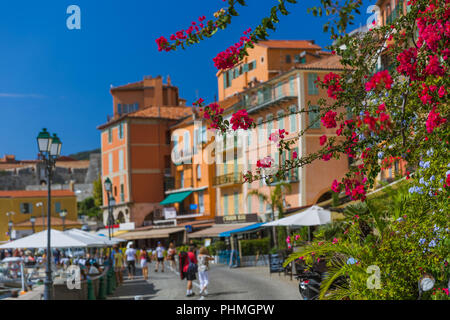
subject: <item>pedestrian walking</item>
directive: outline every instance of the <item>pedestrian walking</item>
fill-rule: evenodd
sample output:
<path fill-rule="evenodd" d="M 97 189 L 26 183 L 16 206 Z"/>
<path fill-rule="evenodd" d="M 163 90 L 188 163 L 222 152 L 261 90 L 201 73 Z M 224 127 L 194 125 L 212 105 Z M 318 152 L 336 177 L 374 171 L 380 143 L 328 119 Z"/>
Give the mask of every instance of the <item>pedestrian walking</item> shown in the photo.
<path fill-rule="evenodd" d="M 173 242 L 170 242 L 169 247 L 167 254 L 167 259 L 169 262 L 170 267 L 175 270 L 177 270 L 175 260 L 176 251 L 175 246 Z"/>
<path fill-rule="evenodd" d="M 142 269 L 143 276 L 145 280 L 148 280 L 148 260 L 149 260 L 147 252 L 144 248 L 142 248 L 139 255 L 140 260 L 140 264 Z"/>
<path fill-rule="evenodd" d="M 186 296 L 189 297 L 194 296 L 195 294 L 192 290 L 192 281 L 197 279 L 196 278 L 196 274 L 198 266 L 197 265 L 197 260 L 194 251 L 195 250 L 194 246 L 190 246 L 189 249 L 188 253 L 183 257 L 183 266 L 182 270 L 183 274 L 183 278 L 186 278 L 187 282 L 187 289 Z"/>
<path fill-rule="evenodd" d="M 202 295 L 207 296 L 208 294 L 207 288 L 209 281 L 209 277 L 208 273 L 209 267 L 209 261 L 214 260 L 209 254 L 208 249 L 205 247 L 201 247 L 199 251 L 199 254 L 197 258 L 198 260 L 198 271 L 200 286 L 200 295 Z"/>
<path fill-rule="evenodd" d="M 128 248 L 125 252 L 127 262 L 128 272 L 128 278 L 129 280 L 133 280 L 134 278 L 136 266 L 135 265 L 137 258 L 136 254 L 136 250 L 134 248 L 134 244 L 130 244 Z"/>
<path fill-rule="evenodd" d="M 115 245 L 114 248 L 114 260 L 113 262 L 114 266 L 114 270 L 117 282 L 117 283 L 122 284 L 123 282 L 123 272 L 125 261 L 124 256 L 121 250 L 119 249 L 117 245 Z"/>
<path fill-rule="evenodd" d="M 157 259 L 155 268 L 155 272 L 158 272 L 159 266 L 161 263 L 162 268 L 161 272 L 164 272 L 164 252 L 165 250 L 160 241 L 157 244 L 156 253 L 156 257 Z"/>

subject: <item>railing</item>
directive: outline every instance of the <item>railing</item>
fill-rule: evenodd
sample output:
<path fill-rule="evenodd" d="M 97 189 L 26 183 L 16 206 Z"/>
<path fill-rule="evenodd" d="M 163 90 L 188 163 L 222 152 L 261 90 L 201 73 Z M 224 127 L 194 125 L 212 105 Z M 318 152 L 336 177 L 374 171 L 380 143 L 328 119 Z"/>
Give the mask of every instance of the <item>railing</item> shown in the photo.
<path fill-rule="evenodd" d="M 386 25 L 391 24 L 399 17 L 403 14 L 403 0 L 400 0 L 396 6 L 389 15 L 386 19 Z"/>
<path fill-rule="evenodd" d="M 242 183 L 243 181 L 242 175 L 238 173 L 238 174 L 234 173 L 231 173 L 214 177 L 213 184 L 214 186 L 228 184 L 235 184 Z"/>

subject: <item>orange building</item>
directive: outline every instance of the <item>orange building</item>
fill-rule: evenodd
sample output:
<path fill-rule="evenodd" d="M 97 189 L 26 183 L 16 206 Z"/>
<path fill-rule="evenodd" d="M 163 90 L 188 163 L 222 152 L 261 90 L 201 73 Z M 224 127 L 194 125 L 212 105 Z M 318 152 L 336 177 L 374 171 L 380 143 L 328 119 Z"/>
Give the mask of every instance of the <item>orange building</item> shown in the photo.
<path fill-rule="evenodd" d="M 254 48 L 248 50 L 248 55 L 237 65 L 233 68 L 226 71 L 219 71 L 217 74 L 218 84 L 219 100 L 221 101 L 258 83 L 267 81 L 275 76 L 289 70 L 297 64 L 302 63 L 308 63 L 320 59 L 321 47 L 315 44 L 313 40 L 268 40 L 257 43 Z"/>
<path fill-rule="evenodd" d="M 300 158 L 320 150 L 319 137 L 325 134 L 329 137 L 335 136 L 335 130 L 323 128 L 316 107 L 320 98 L 328 99 L 326 90 L 316 87 L 314 83 L 318 76 L 322 78 L 326 73 L 343 71 L 338 58 L 322 51 L 320 47 L 306 41 L 293 41 L 292 45 L 284 44 L 285 49 L 280 48 L 272 49 L 279 46 L 280 41 L 267 41 L 260 49 L 249 52 L 248 61 L 268 61 L 269 67 L 261 63 L 261 69 L 253 70 L 262 79 L 268 79 L 267 81 L 249 84 L 241 88 L 239 93 L 220 102 L 221 106 L 226 109 L 225 119 L 229 119 L 232 113 L 240 109 L 246 109 L 258 126 L 250 131 L 239 131 L 234 136 L 229 134 L 225 137 L 217 137 L 216 155 L 220 155 L 216 165 L 216 176 L 213 183 L 216 188 L 216 221 L 250 222 L 267 221 L 271 207 L 255 196 L 248 196 L 249 190 L 256 189 L 268 194 L 271 188 L 262 181 L 242 184 L 242 173 L 248 171 L 256 172 L 256 161 L 270 155 L 277 165 L 292 157 L 295 150 Z M 286 208 L 294 208 L 314 204 L 331 197 L 331 184 L 333 180 L 342 178 L 348 170 L 350 164 L 346 156 L 340 159 L 327 161 L 318 160 L 302 168 L 298 168 L 289 173 L 287 181 L 292 186 L 292 190 L 285 198 Z M 268 140 L 271 133 L 284 129 L 290 133 L 285 139 L 292 139 L 301 131 L 308 128 L 307 132 L 293 145 L 290 154 L 279 154 L 276 145 Z M 287 56 L 293 54 L 292 47 L 301 43 L 310 43 L 314 50 L 304 50 L 297 54 L 306 58 L 290 65 L 286 64 Z M 228 92 L 223 83 L 219 78 L 219 92 Z M 307 114 L 297 112 L 302 109 L 310 110 Z M 239 83 L 237 78 L 236 84 L 234 88 L 238 89 Z M 218 77 L 223 77 L 223 73 L 219 72 Z"/>
<path fill-rule="evenodd" d="M 165 208 L 168 213 L 167 218 L 172 211 L 172 218 L 177 220 L 177 225 L 190 224 L 195 228 L 208 222 L 213 222 L 215 214 L 215 190 L 212 186 L 212 181 L 214 173 L 214 164 L 209 158 L 208 149 L 212 142 L 207 136 L 206 123 L 202 121 L 201 117 L 198 112 L 197 108 L 193 108 L 192 114 L 171 127 L 171 132 L 173 144 L 172 153 L 172 173 L 175 178 L 175 184 L 173 189 L 166 191 L 166 197 L 161 203 Z"/>
<path fill-rule="evenodd" d="M 105 124 L 98 127 L 101 132 L 102 172 L 102 181 L 109 177 L 113 184 L 112 193 L 116 203 L 113 209 L 113 214 L 115 222 L 134 222 L 136 227 L 144 225 L 151 225 L 155 217 L 160 214 L 162 207 L 159 203 L 164 199 L 164 192 L 170 188 L 173 183 L 171 176 L 171 156 L 170 126 L 191 113 L 191 108 L 184 105 L 186 101 L 178 96 L 178 88 L 172 85 L 169 77 L 165 85 L 161 76 L 155 78 L 146 77 L 141 81 L 122 86 L 112 88 L 114 116 Z M 105 226 L 108 216 L 106 191 L 103 195 L 104 210 L 103 215 Z"/>

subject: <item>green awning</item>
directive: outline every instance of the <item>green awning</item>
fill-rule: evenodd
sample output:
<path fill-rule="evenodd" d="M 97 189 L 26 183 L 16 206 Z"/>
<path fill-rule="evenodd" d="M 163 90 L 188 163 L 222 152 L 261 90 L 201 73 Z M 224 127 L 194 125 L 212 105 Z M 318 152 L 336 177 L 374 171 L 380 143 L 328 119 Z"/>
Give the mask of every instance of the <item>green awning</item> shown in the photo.
<path fill-rule="evenodd" d="M 170 194 L 161 202 L 160 203 L 161 205 L 165 205 L 182 202 L 185 198 L 189 196 L 193 191 L 184 191 L 182 192 L 174 193 Z"/>

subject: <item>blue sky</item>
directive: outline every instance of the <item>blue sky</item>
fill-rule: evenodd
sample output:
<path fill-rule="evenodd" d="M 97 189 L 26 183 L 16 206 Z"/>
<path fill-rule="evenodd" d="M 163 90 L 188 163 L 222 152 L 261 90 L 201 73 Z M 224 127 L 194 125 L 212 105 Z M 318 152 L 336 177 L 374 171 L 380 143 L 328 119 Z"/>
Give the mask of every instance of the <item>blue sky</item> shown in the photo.
<path fill-rule="evenodd" d="M 141 0 L 71 0 L 27 1 L 1 1 L 0 6 L 0 109 L 2 115 L 0 129 L 0 155 L 15 154 L 18 159 L 33 159 L 37 156 L 36 136 L 43 127 L 57 133 L 63 142 L 62 154 L 68 154 L 100 147 L 99 131 L 95 127 L 106 122 L 106 114 L 112 114 L 112 100 L 109 90 L 111 84 L 115 86 L 141 80 L 144 75 L 170 75 L 173 84 L 180 88 L 180 95 L 188 100 L 189 105 L 198 97 L 202 97 L 207 101 L 213 100 L 217 92 L 216 70 L 211 58 L 234 43 L 248 27 L 255 27 L 276 1 L 272 0 L 247 0 L 248 6 L 240 9 L 240 15 L 226 31 L 219 31 L 216 36 L 186 50 L 167 53 L 158 52 L 155 39 L 162 35 L 168 37 L 177 30 L 189 27 L 191 21 L 202 15 L 208 17 L 225 5 L 221 0 L 171 1 Z M 277 31 L 271 33 L 270 39 L 315 39 L 320 46 L 330 45 L 329 34 L 322 33 L 322 25 L 327 18 L 318 19 L 306 12 L 307 7 L 319 4 L 317 0 L 306 0 L 287 7 L 292 14 L 282 18 Z M 67 7 L 74 4 L 81 8 L 81 30 L 68 30 L 66 26 Z M 373 2 L 365 0 L 361 16 L 357 18 L 357 24 L 366 22 L 370 14 L 365 14 L 366 7 Z"/>

